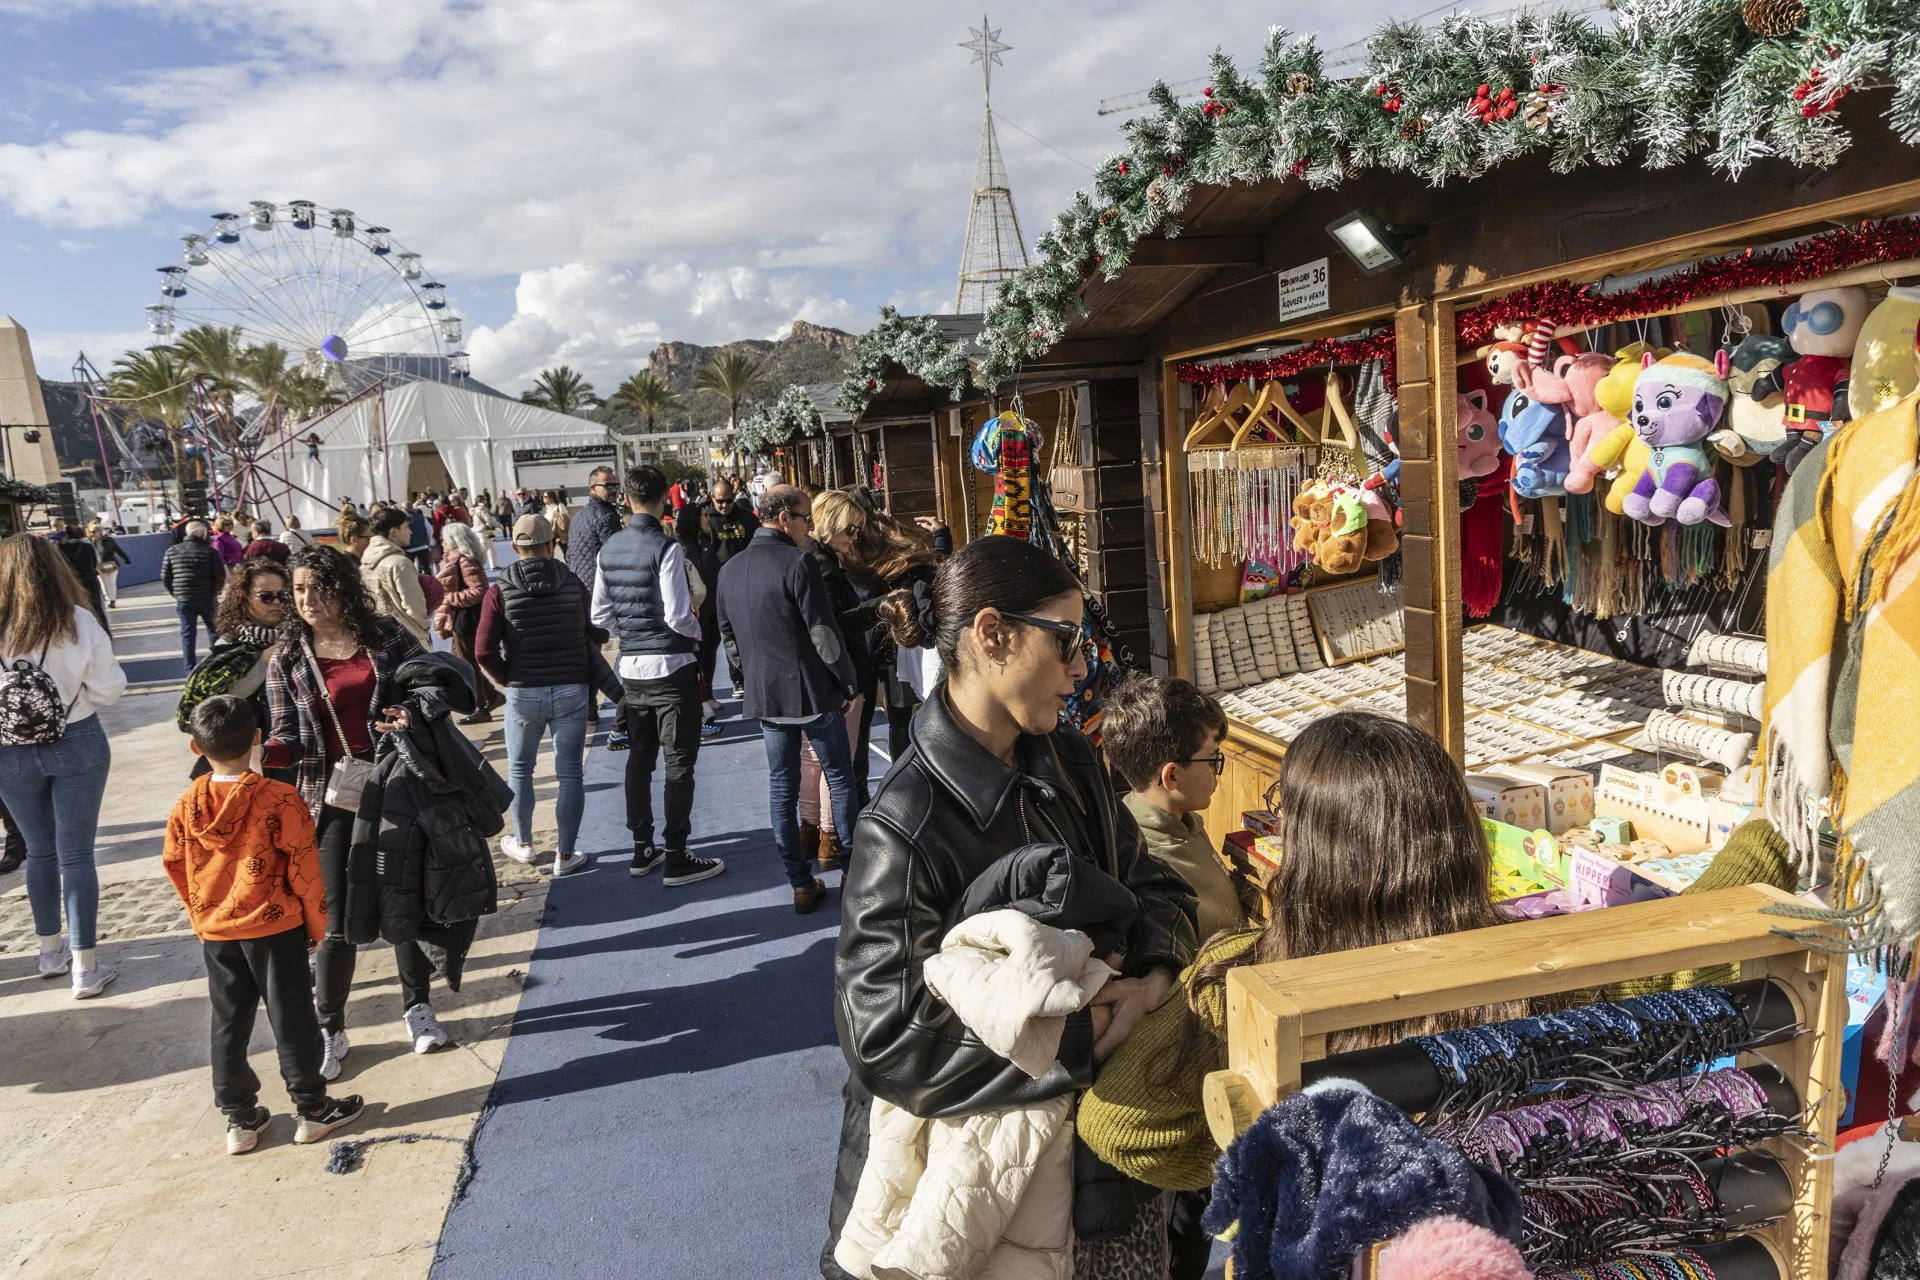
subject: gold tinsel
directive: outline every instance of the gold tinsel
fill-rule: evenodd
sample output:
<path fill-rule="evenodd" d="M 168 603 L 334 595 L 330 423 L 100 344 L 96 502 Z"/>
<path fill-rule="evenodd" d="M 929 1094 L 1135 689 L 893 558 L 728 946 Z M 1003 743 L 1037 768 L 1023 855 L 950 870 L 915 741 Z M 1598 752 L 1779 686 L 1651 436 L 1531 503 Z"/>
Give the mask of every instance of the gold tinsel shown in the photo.
<path fill-rule="evenodd" d="M 1743 0 L 1742 15 L 1745 24 L 1756 36 L 1776 38 L 1790 34 L 1804 23 L 1808 15 L 1805 0 Z"/>

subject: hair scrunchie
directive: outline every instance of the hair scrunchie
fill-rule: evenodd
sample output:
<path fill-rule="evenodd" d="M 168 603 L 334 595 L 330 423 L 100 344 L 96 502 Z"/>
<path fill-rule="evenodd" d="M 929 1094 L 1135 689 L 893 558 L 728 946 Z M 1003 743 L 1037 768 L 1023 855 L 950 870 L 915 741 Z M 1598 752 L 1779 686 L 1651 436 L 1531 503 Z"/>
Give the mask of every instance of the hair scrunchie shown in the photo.
<path fill-rule="evenodd" d="M 914 614 L 917 627 L 924 638 L 923 645 L 932 645 L 937 635 L 937 617 L 929 584 L 922 580 L 912 584 Z"/>

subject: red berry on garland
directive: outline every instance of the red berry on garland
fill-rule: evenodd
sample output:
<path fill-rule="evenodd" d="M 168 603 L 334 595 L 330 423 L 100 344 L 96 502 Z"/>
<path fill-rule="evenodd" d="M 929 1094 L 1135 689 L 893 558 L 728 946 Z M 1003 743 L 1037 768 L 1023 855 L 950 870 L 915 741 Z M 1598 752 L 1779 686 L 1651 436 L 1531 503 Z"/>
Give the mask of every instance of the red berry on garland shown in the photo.
<path fill-rule="evenodd" d="M 1117 162 L 1117 171 L 1118 175 L 1124 177 L 1128 175 L 1129 171 L 1129 166 L 1127 160 L 1121 160 Z"/>
<path fill-rule="evenodd" d="M 1400 97 L 1396 96 L 1387 100 L 1384 104 L 1384 108 L 1387 112 L 1396 114 L 1401 111 L 1403 105 L 1403 101 Z"/>
<path fill-rule="evenodd" d="M 875 390 L 876 384 L 874 378 L 867 378 L 865 381 L 865 389 L 870 392 Z"/>
<path fill-rule="evenodd" d="M 1489 84 L 1483 83 L 1477 87 L 1476 93 L 1476 97 L 1481 98 L 1487 98 L 1491 92 Z"/>
<path fill-rule="evenodd" d="M 1214 93 L 1214 88 L 1211 86 L 1206 86 L 1203 91 L 1204 96 L 1211 98 Z"/>

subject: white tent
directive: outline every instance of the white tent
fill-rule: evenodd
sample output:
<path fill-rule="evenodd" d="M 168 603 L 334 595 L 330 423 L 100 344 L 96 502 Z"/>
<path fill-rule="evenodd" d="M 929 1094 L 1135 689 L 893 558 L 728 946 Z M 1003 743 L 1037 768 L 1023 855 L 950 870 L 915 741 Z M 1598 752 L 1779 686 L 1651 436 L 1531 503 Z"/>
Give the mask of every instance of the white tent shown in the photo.
<path fill-rule="evenodd" d="M 603 425 L 520 402 L 434 381 L 408 381 L 373 391 L 302 428 L 286 452 L 287 479 L 309 492 L 293 494 L 293 506 L 306 528 L 329 528 L 337 517 L 340 497 L 350 495 L 363 509 L 371 498 L 405 499 L 413 487 L 409 475 L 410 445 L 429 443 L 436 446 L 454 486 L 474 492 L 516 487 L 512 451 L 605 443 L 607 436 Z M 306 438 L 310 432 L 320 435 L 319 462 L 309 461 Z"/>

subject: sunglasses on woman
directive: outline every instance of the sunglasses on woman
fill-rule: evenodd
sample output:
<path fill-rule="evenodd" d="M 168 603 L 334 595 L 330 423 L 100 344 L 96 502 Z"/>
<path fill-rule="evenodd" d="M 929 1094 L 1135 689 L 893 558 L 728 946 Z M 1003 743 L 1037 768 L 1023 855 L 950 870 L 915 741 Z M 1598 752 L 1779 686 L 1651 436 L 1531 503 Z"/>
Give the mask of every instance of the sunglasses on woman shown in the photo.
<path fill-rule="evenodd" d="M 291 593 L 287 591 L 263 591 L 253 593 L 253 599 L 265 604 L 282 604 L 290 601 Z"/>
<path fill-rule="evenodd" d="M 1048 633 L 1055 642 L 1061 662 L 1070 665 L 1076 652 L 1080 648 L 1081 626 L 1077 621 L 1072 623 L 1001 610 L 1000 617 L 1022 623 Z"/>

